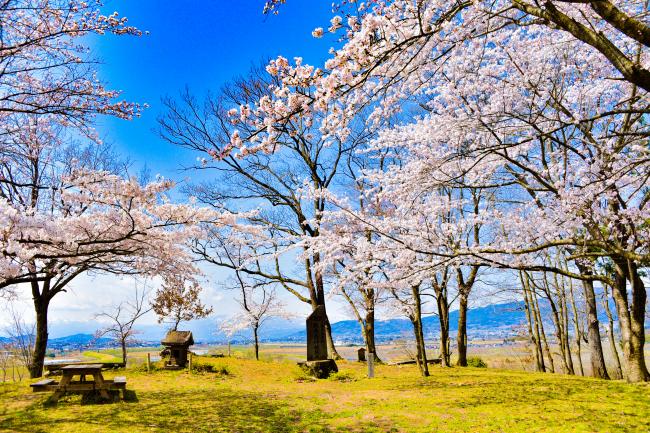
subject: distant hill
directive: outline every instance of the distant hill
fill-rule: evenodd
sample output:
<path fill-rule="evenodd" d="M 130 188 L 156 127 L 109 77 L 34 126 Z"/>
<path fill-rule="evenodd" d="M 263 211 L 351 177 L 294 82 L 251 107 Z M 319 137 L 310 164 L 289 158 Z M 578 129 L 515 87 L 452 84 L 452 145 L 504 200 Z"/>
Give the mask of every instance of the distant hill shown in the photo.
<path fill-rule="evenodd" d="M 493 338 L 497 339 L 510 337 L 516 334 L 516 329 L 526 324 L 524 302 L 508 302 L 469 309 L 467 318 L 468 338 Z M 97 324 L 84 322 L 75 322 L 66 324 L 56 324 L 52 327 L 58 327 L 56 334 L 65 336 L 49 339 L 48 347 L 54 349 L 84 349 L 90 347 L 108 347 L 114 344 L 107 338 L 94 339 L 92 326 Z M 291 342 L 302 343 L 306 341 L 305 323 L 303 319 L 289 320 L 274 318 L 268 321 L 262 329 L 260 337 L 263 342 Z M 412 338 L 412 324 L 406 319 L 377 320 L 375 334 L 377 342 L 382 342 Z M 227 338 L 217 327 L 218 318 L 208 318 L 188 323 L 182 328 L 192 330 L 196 343 L 225 343 Z M 362 341 L 360 326 L 356 320 L 344 320 L 332 324 L 333 337 L 337 342 L 350 343 L 358 343 Z M 157 345 L 166 332 L 166 325 L 145 325 L 139 328 L 138 338 L 142 345 Z M 431 315 L 423 318 L 424 331 L 426 339 L 435 339 L 439 334 L 439 317 Z M 453 335 L 457 330 L 458 310 L 450 312 L 450 331 Z M 251 341 L 250 331 L 244 331 L 231 339 L 234 343 Z M 546 303 L 540 302 L 545 320 L 549 327 L 553 327 Z M 70 331 L 83 331 L 69 335 L 65 335 L 66 328 Z M 8 337 L 0 337 L 0 343 L 9 341 Z M 606 317 L 601 317 L 602 322 L 606 321 Z"/>
<path fill-rule="evenodd" d="M 512 302 L 475 308 L 468 310 L 467 321 L 468 333 L 473 337 L 492 337 L 497 338 L 514 335 L 514 328 L 525 324 L 526 318 L 523 302 Z M 376 322 L 375 336 L 378 342 L 412 337 L 412 326 L 409 320 L 403 319 L 393 319 Z M 354 320 L 346 320 L 332 324 L 332 332 L 334 340 L 348 342 L 361 342 L 361 332 L 359 323 Z M 437 316 L 428 316 L 422 319 L 426 339 L 439 335 L 439 320 Z M 301 330 L 284 338 L 289 341 L 301 342 L 306 340 L 306 330 Z M 458 310 L 450 312 L 450 332 L 457 332 Z"/>
<path fill-rule="evenodd" d="M 526 319 L 522 301 L 469 309 L 467 323 L 470 338 L 499 338 L 514 335 L 514 328 L 524 324 Z M 265 342 L 306 342 L 306 333 L 303 320 L 294 320 L 270 319 L 261 331 L 261 340 Z M 79 332 L 74 334 L 50 339 L 47 346 L 52 349 L 85 349 L 91 347 L 108 347 L 114 344 L 107 338 L 95 339 L 92 333 Z M 377 320 L 375 334 L 378 342 L 388 341 L 405 338 L 412 339 L 412 324 L 406 319 Z M 214 320 L 203 319 L 189 323 L 186 328 L 193 331 L 196 343 L 223 343 L 228 340 L 218 329 Z M 362 341 L 359 323 L 353 319 L 332 323 L 333 336 L 336 341 L 355 343 Z M 145 325 L 138 336 L 143 345 L 157 345 L 166 331 L 165 325 Z M 439 333 L 438 316 L 428 316 L 422 319 L 426 338 L 435 338 Z M 450 327 L 453 334 L 457 329 L 458 311 L 451 311 L 450 316 Z M 247 342 L 251 339 L 250 332 L 244 331 L 233 338 L 233 342 Z M 89 323 L 77 323 L 69 329 L 87 329 L 93 332 L 96 330 L 88 328 Z M 60 336 L 65 328 L 57 331 Z M 0 342 L 7 339 L 0 336 Z"/>
<path fill-rule="evenodd" d="M 93 347 L 106 347 L 112 344 L 111 339 L 102 337 L 103 338 L 96 339 L 94 335 L 85 333 L 78 333 L 76 334 L 70 335 L 63 337 L 49 339 L 48 344 L 48 348 L 55 349 L 81 349 Z"/>

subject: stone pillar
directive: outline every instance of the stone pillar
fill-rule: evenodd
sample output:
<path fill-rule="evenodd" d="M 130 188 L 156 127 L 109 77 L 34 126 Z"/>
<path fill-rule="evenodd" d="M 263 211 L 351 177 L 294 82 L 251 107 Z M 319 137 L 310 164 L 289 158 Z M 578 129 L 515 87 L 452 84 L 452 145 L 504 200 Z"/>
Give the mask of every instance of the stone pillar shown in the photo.
<path fill-rule="evenodd" d="M 337 372 L 338 368 L 334 360 L 328 358 L 326 327 L 327 316 L 324 305 L 319 305 L 306 320 L 307 344 L 307 361 L 297 363 L 307 373 L 318 378 L 326 378 L 333 372 Z"/>

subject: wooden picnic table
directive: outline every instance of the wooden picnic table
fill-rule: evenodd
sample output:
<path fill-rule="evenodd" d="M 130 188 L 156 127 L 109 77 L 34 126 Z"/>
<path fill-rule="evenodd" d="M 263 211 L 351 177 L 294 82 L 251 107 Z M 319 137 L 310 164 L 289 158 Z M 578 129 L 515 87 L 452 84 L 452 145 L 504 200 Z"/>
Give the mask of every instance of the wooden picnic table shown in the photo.
<path fill-rule="evenodd" d="M 60 374 L 63 367 L 70 365 L 78 365 L 87 364 L 88 361 L 85 362 L 81 361 L 75 361 L 71 362 L 62 362 L 48 363 L 44 365 L 44 367 L 50 375 Z M 107 370 L 120 368 L 124 368 L 125 364 L 122 362 L 96 362 L 95 364 L 101 364 L 103 370 Z"/>
<path fill-rule="evenodd" d="M 34 392 L 53 391 L 52 401 L 57 402 L 60 397 L 68 392 L 88 392 L 99 391 L 101 397 L 107 400 L 110 399 L 109 390 L 122 390 L 122 397 L 124 397 L 124 392 L 126 385 L 126 379 L 123 377 L 117 377 L 112 380 L 104 380 L 102 373 L 102 364 L 76 364 L 61 367 L 62 374 L 61 381 L 57 382 L 53 379 L 46 379 L 31 385 Z M 86 376 L 92 376 L 94 381 L 86 381 Z M 80 376 L 79 381 L 73 381 L 74 376 Z"/>

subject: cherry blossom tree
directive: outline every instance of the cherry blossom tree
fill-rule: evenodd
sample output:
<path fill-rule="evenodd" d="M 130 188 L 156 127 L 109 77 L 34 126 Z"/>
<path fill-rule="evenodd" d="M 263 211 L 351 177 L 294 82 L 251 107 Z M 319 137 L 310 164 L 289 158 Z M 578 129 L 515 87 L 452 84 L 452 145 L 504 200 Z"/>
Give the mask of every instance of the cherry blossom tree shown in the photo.
<path fill-rule="evenodd" d="M 93 135 L 92 128 L 93 119 L 96 114 L 106 114 L 128 119 L 138 114 L 140 107 L 136 104 L 117 100 L 118 92 L 106 89 L 96 77 L 93 61 L 82 39 L 92 34 L 99 35 L 107 34 L 140 36 L 142 31 L 127 24 L 127 19 L 119 16 L 117 12 L 107 15 L 101 13 L 102 3 L 95 0 L 88 2 L 72 2 L 65 0 L 6 0 L 0 6 L 0 20 L 2 24 L 0 59 L 1 68 L 0 81 L 0 136 L 4 139 L 18 131 L 26 123 L 25 116 L 51 116 L 57 124 L 76 128 L 81 133 Z"/>
<path fill-rule="evenodd" d="M 281 130 L 289 121 L 316 122 L 327 139 L 342 140 L 350 133 L 349 122 L 361 109 L 373 109 L 369 121 L 378 123 L 412 105 L 423 105 L 428 113 L 383 130 L 374 142 L 374 148 L 405 148 L 409 157 L 406 164 L 377 174 L 381 192 L 396 205 L 394 215 L 373 219 L 357 214 L 374 232 L 389 240 L 384 251 L 400 257 L 394 269 L 423 271 L 448 264 L 552 272 L 583 282 L 589 312 L 589 342 L 593 345 L 592 367 L 596 375 L 608 376 L 597 354 L 601 351 L 592 281 L 611 284 L 621 326 L 628 381 L 648 380 L 649 376 L 643 355 L 646 291 L 639 270 L 648 264 L 648 165 L 646 113 L 648 84 L 645 2 L 627 2 L 620 8 L 608 2 L 548 2 L 541 4 L 518 1 L 447 3 L 437 1 L 339 2 L 344 17 L 335 15 L 328 30 L 341 35 L 341 44 L 322 69 L 278 57 L 266 69 L 282 81 L 272 89 L 272 96 L 238 111 L 243 124 L 232 135 L 230 153 L 273 152 Z M 499 204 L 478 217 L 462 218 L 444 229 L 458 233 L 470 222 L 479 222 L 483 228 L 482 242 L 449 249 L 437 238 L 423 234 L 421 214 L 444 215 L 445 208 L 433 200 L 419 200 L 423 212 L 413 212 L 411 191 L 459 186 L 493 192 Z M 571 267 L 561 267 L 545 262 L 544 250 L 566 248 Z M 615 269 L 614 278 L 594 272 L 596 263 L 610 259 Z M 420 256 L 428 258 L 429 264 L 407 263 Z M 314 36 L 323 35 L 323 29 L 315 29 Z M 323 251 L 335 253 L 335 247 Z"/>
<path fill-rule="evenodd" d="M 0 267 L 0 287 L 6 288 L 22 282 L 31 284 L 37 315 L 37 326 L 34 361 L 30 368 L 31 376 L 41 375 L 47 337 L 47 307 L 49 300 L 86 266 L 68 266 L 75 256 L 92 260 L 89 255 L 69 249 L 74 242 L 74 234 L 61 229 L 61 220 L 53 214 L 78 216 L 80 208 L 86 206 L 85 200 L 69 208 L 57 208 L 55 200 L 62 198 L 71 206 L 74 201 L 70 193 L 80 175 L 72 175 L 73 163 L 62 169 L 54 161 L 61 161 L 63 135 L 67 133 L 95 139 L 91 124 L 98 113 L 128 119 L 138 115 L 140 107 L 136 104 L 116 100 L 118 92 L 107 90 L 95 76 L 92 59 L 81 40 L 91 34 L 141 35 L 140 30 L 127 25 L 127 20 L 116 13 L 109 15 L 101 13 L 101 2 L 79 3 L 55 0 L 32 1 L 10 0 L 0 4 L 0 19 L 2 23 L 0 59 L 1 68 L 0 81 L 0 217 L 3 221 L 2 260 Z M 66 265 L 56 261 L 59 256 L 66 257 Z"/>
<path fill-rule="evenodd" d="M 240 224 L 250 226 L 242 233 L 230 229 L 227 234 L 215 234 L 196 245 L 195 252 L 206 261 L 218 266 L 234 269 L 232 264 L 223 253 L 223 244 L 219 239 L 227 238 L 235 244 L 244 242 L 249 246 L 241 251 L 248 259 L 238 267 L 247 275 L 277 283 L 300 300 L 313 308 L 326 303 L 326 284 L 320 264 L 322 259 L 318 251 L 301 257 L 301 267 L 294 266 L 295 256 L 303 253 L 302 237 L 318 238 L 319 234 L 319 221 L 328 204 L 324 197 L 309 196 L 308 191 L 323 189 L 337 184 L 345 162 L 355 147 L 368 138 L 368 132 L 359 124 L 351 128 L 352 132 L 345 140 L 330 141 L 315 127 L 316 121 L 304 121 L 288 122 L 279 128 L 273 151 L 248 153 L 246 146 L 257 147 L 254 135 L 255 126 L 249 123 L 249 119 L 256 116 L 251 107 L 258 101 L 271 101 L 269 87 L 274 88 L 280 85 L 278 78 L 256 67 L 246 76 L 235 80 L 214 96 L 210 95 L 201 102 L 185 91 L 179 100 L 165 99 L 168 112 L 160 121 L 162 135 L 167 141 L 199 153 L 196 171 L 213 173 L 213 180 L 191 188 L 190 193 L 206 205 L 224 207 L 235 213 L 255 208 L 259 211 L 246 221 L 242 217 Z M 328 349 L 332 357 L 338 357 L 331 335 L 331 326 L 326 321 Z M 232 141 L 242 140 L 244 136 L 250 137 L 240 143 L 241 155 L 235 156 L 232 152 Z M 241 114 L 234 115 L 238 111 L 232 106 L 241 108 Z M 237 126 L 242 130 L 233 132 L 233 126 Z"/>
<path fill-rule="evenodd" d="M 79 275 L 87 271 L 117 274 L 136 274 L 149 276 L 187 275 L 190 279 L 198 272 L 194 267 L 186 245 L 190 237 L 198 236 L 198 230 L 192 228 L 204 221 L 212 219 L 212 213 L 189 206 L 160 202 L 162 196 L 173 184 L 165 180 L 142 186 L 132 179 L 126 179 L 104 172 L 85 172 L 62 178 L 62 189 L 57 191 L 50 210 L 24 209 L 3 203 L 2 210 L 5 230 L 0 245 L 2 254 L 0 287 L 8 287 L 23 283 L 30 284 L 35 306 L 37 328 L 34 361 L 32 376 L 39 376 L 47 340 L 47 312 L 49 304 L 54 296 L 65 291 L 68 284 Z"/>
<path fill-rule="evenodd" d="M 241 313 L 221 323 L 220 328 L 222 332 L 231 337 L 239 332 L 246 330 L 251 330 L 253 337 L 255 359 L 259 361 L 259 333 L 262 327 L 267 320 L 274 317 L 289 318 L 294 316 L 286 311 L 285 306 L 278 298 L 276 291 L 265 282 L 256 282 L 255 279 L 247 278 L 239 271 L 235 271 L 234 284 L 232 288 L 239 290 L 238 301 L 241 307 Z"/>

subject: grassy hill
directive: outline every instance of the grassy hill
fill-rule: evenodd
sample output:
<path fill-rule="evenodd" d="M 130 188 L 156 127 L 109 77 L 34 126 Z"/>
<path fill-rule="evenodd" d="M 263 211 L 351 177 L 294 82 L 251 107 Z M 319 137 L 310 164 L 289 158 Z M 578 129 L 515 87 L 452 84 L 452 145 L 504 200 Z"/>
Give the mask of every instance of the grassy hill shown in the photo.
<path fill-rule="evenodd" d="M 0 432 L 170 432 L 492 432 L 644 432 L 650 430 L 650 385 L 635 385 L 584 378 L 486 369 L 434 368 L 429 379 L 420 378 L 414 366 L 378 366 L 376 379 L 365 379 L 363 364 L 339 362 L 341 373 L 331 379 L 314 381 L 304 377 L 293 362 L 270 362 L 231 358 L 198 360 L 199 365 L 211 364 L 218 373 L 188 373 L 184 371 L 159 371 L 147 373 L 138 368 L 106 373 L 107 377 L 126 375 L 128 379 L 128 401 L 102 404 L 87 403 L 79 396 L 64 397 L 57 405 L 48 405 L 46 394 L 31 392 L 27 383 L 0 385 Z"/>

